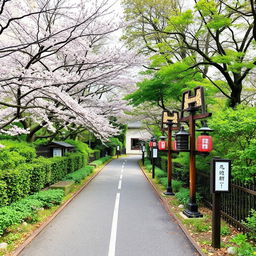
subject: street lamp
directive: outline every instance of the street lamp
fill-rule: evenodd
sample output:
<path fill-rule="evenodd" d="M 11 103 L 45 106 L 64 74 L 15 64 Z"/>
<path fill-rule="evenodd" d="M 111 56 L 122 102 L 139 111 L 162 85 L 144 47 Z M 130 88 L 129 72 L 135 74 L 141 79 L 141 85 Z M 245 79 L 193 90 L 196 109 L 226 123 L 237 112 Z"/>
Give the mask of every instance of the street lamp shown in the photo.
<path fill-rule="evenodd" d="M 213 132 L 213 130 L 209 128 L 209 127 L 205 125 L 206 126 L 204 126 L 197 130 L 195 131 L 200 131 L 201 133 L 201 134 L 197 139 L 197 151 L 199 152 L 208 153 L 212 150 L 213 146 L 212 138 L 213 137 L 209 136 L 209 132 Z"/>
<path fill-rule="evenodd" d="M 188 151 L 189 149 L 189 133 L 185 131 L 183 125 L 178 133 L 177 132 L 175 137 L 176 143 L 176 150 L 179 151 Z"/>

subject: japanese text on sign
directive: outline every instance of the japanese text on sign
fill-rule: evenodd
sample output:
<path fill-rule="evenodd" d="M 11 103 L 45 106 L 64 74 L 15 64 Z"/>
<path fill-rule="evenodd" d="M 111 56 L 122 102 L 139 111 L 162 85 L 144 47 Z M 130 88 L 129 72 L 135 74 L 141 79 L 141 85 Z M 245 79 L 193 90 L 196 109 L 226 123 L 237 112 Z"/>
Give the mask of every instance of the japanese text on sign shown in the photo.
<path fill-rule="evenodd" d="M 228 191 L 229 189 L 229 178 L 230 180 L 229 173 L 230 164 L 229 162 L 217 161 L 215 163 L 215 191 Z"/>

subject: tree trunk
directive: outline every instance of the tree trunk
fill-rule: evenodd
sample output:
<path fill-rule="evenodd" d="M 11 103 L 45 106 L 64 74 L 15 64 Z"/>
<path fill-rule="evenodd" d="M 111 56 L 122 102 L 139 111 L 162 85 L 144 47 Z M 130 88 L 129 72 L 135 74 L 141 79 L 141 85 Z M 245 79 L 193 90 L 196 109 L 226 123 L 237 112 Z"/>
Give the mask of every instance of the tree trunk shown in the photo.
<path fill-rule="evenodd" d="M 237 105 L 241 103 L 241 96 L 242 88 L 242 84 L 235 84 L 237 85 L 233 88 L 230 97 L 231 95 L 230 103 L 229 105 L 231 108 L 235 108 Z"/>

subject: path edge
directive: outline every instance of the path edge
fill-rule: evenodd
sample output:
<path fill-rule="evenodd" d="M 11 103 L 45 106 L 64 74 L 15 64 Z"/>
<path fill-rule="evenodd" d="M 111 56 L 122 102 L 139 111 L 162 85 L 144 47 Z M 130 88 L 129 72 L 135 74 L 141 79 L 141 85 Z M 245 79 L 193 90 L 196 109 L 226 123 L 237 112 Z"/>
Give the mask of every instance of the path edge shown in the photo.
<path fill-rule="evenodd" d="M 158 197 L 165 209 L 169 215 L 170 216 L 174 218 L 176 222 L 179 226 L 188 239 L 191 243 L 195 249 L 196 249 L 200 256 L 205 256 L 200 247 L 197 243 L 188 232 L 184 225 L 182 223 L 170 209 L 167 202 L 158 190 L 154 183 L 149 179 L 144 170 L 141 163 L 138 160 L 138 164 L 143 174 L 147 180 L 150 184 L 155 193 Z"/>
<path fill-rule="evenodd" d="M 47 226 L 49 224 L 53 221 L 58 214 L 64 210 L 64 208 L 78 196 L 82 191 L 84 189 L 89 185 L 94 178 L 100 174 L 104 167 L 108 165 L 114 158 L 111 159 L 111 160 L 104 164 L 103 165 L 95 174 L 91 176 L 79 190 L 73 194 L 73 196 L 69 199 L 54 212 L 51 216 L 34 231 L 25 241 L 12 252 L 7 255 L 13 256 L 17 256 L 38 236 Z"/>

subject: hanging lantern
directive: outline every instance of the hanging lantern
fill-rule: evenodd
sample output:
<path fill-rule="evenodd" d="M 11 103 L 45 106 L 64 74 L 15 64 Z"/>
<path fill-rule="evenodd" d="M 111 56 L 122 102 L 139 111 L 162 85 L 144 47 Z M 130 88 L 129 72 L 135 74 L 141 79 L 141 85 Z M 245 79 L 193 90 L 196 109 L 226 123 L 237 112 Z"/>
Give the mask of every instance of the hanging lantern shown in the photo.
<path fill-rule="evenodd" d="M 175 139 L 176 137 L 176 150 L 181 151 L 185 151 L 189 150 L 189 133 L 185 131 L 183 126 L 182 126 L 180 131 L 176 134 Z"/>
<path fill-rule="evenodd" d="M 206 126 L 203 127 L 197 130 L 198 131 L 202 132 L 200 136 L 198 136 L 197 141 L 197 151 L 200 152 L 210 152 L 212 150 L 213 146 L 212 138 L 208 133 L 213 131 L 213 130 Z"/>
<path fill-rule="evenodd" d="M 165 140 L 165 136 L 160 136 L 160 141 L 158 143 L 158 149 L 161 150 L 166 150 L 167 148 L 167 142 Z"/>
<path fill-rule="evenodd" d="M 149 143 L 149 147 L 152 148 L 153 146 L 153 141 L 150 141 Z"/>

